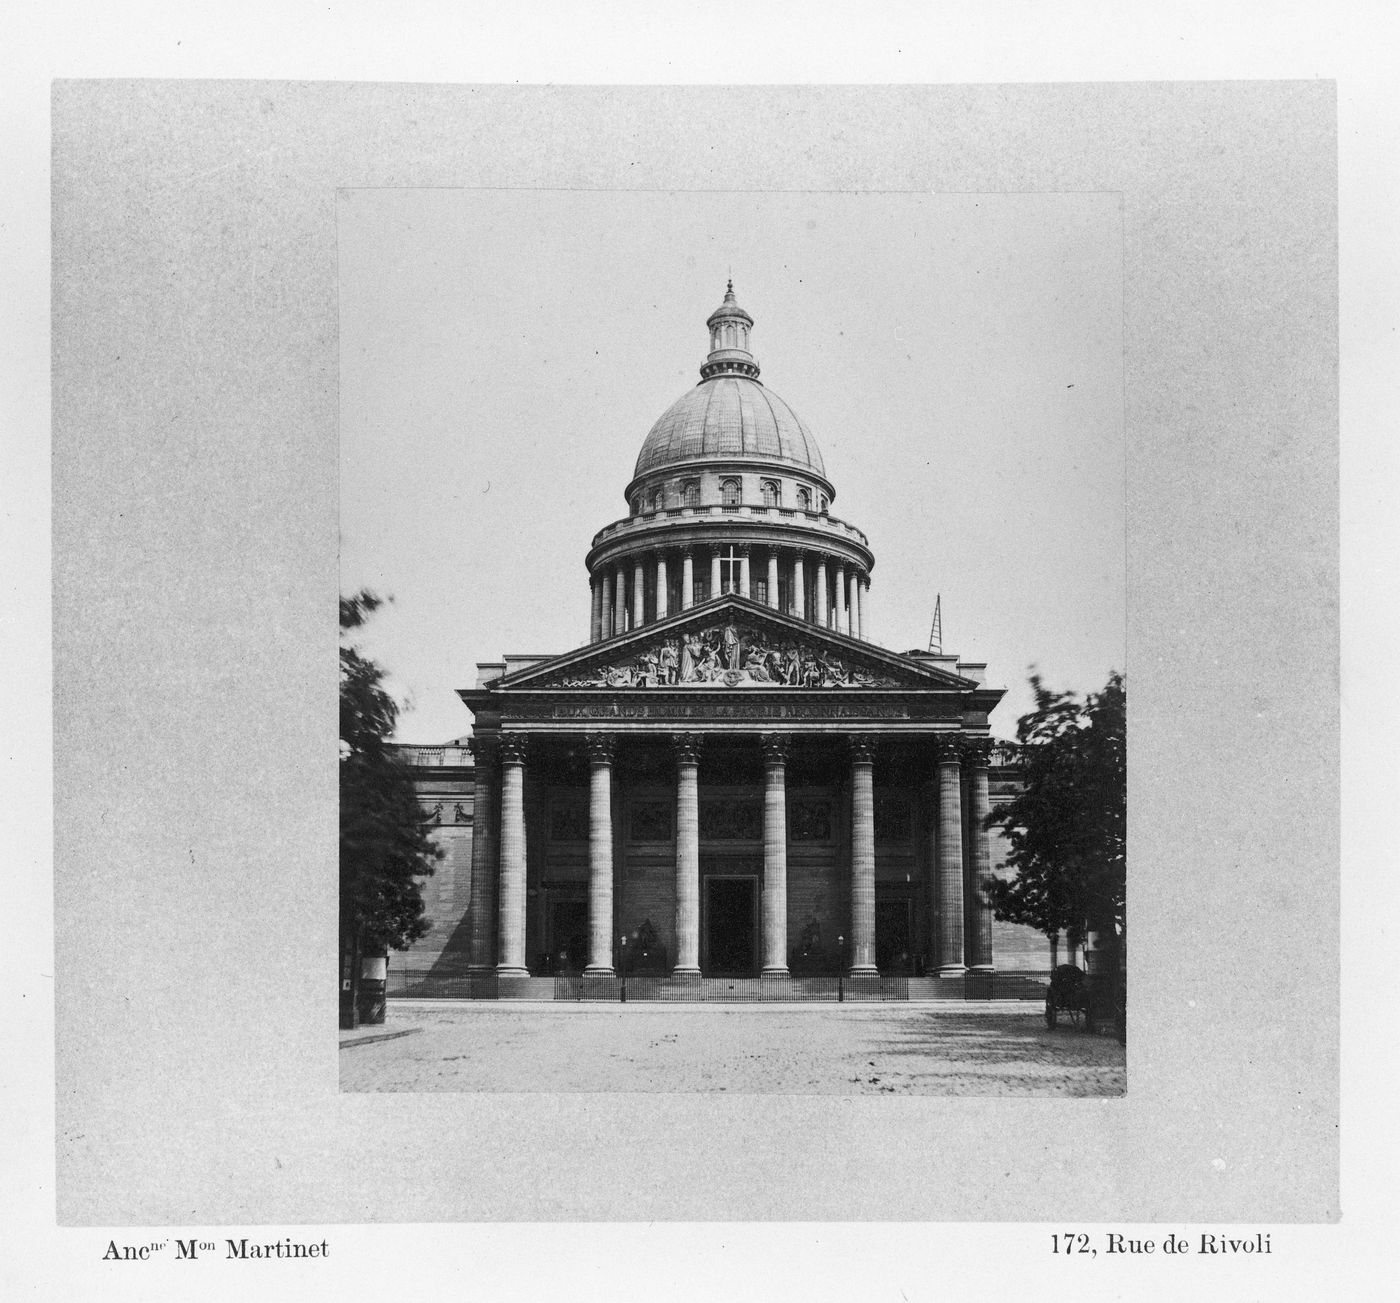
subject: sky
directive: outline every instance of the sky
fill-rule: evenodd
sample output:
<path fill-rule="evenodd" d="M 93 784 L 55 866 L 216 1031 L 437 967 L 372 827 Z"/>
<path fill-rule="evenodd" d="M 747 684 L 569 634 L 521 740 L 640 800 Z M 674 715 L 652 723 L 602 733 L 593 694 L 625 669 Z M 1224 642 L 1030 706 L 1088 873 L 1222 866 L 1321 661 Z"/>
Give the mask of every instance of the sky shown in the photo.
<path fill-rule="evenodd" d="M 992 718 L 992 733 L 1009 738 L 1029 706 L 1032 666 L 1054 688 L 1089 693 L 1126 665 L 1121 221 L 1119 195 L 347 189 L 339 195 L 341 591 L 366 587 L 393 598 L 358 638 L 403 704 L 399 740 L 438 743 L 470 732 L 471 716 L 454 691 L 475 684 L 477 663 L 516 653 L 561 653 L 587 642 L 590 604 L 584 557 L 596 530 L 627 513 L 622 493 L 651 424 L 698 378 L 708 345 L 705 324 L 732 274 L 737 299 L 756 320 L 751 342 L 763 379 L 813 430 L 836 490 L 831 513 L 864 529 L 876 556 L 865 633 L 892 651 L 927 647 L 935 599 L 941 594 L 944 650 L 988 665 L 988 683 L 1008 690 Z"/>

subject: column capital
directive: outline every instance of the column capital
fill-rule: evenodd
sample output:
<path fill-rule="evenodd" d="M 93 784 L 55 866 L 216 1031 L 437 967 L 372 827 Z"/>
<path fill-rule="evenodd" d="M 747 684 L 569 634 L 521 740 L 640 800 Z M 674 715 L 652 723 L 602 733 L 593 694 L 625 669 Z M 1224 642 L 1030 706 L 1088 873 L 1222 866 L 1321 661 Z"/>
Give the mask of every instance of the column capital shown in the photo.
<path fill-rule="evenodd" d="M 780 733 L 765 733 L 760 735 L 760 740 L 766 764 L 771 765 L 782 765 L 786 763 L 790 752 L 791 744 L 791 739 L 789 735 Z"/>
<path fill-rule="evenodd" d="M 679 553 L 683 559 L 693 559 L 695 553 L 697 549 L 695 544 L 684 544 L 678 548 Z"/>
<path fill-rule="evenodd" d="M 493 765 L 498 757 L 500 746 L 500 735 L 495 733 L 473 735 L 467 740 L 467 747 L 480 765 Z"/>
<path fill-rule="evenodd" d="M 529 738 L 523 733 L 501 733 L 500 738 L 500 752 L 503 762 L 521 764 L 525 762 L 529 746 Z"/>
<path fill-rule="evenodd" d="M 990 762 L 991 746 L 991 738 L 982 736 L 975 737 L 965 737 L 962 742 L 962 752 L 965 763 L 974 768 L 987 768 Z"/>
<path fill-rule="evenodd" d="M 695 733 L 680 733 L 671 735 L 670 739 L 676 761 L 680 763 L 694 763 L 698 764 L 704 740 L 703 735 Z"/>
<path fill-rule="evenodd" d="M 961 734 L 956 733 L 938 735 L 934 739 L 934 745 L 937 762 L 942 765 L 958 765 L 961 761 L 963 745 Z"/>
<path fill-rule="evenodd" d="M 856 734 L 848 738 L 848 744 L 851 761 L 855 763 L 873 763 L 878 740 L 874 735 L 866 734 Z"/>
<path fill-rule="evenodd" d="M 615 734 L 590 732 L 585 737 L 585 744 L 591 763 L 608 765 L 612 763 L 615 755 L 617 739 Z"/>
<path fill-rule="evenodd" d="M 750 556 L 751 546 L 749 543 L 736 543 L 732 545 L 737 556 L 742 557 Z"/>

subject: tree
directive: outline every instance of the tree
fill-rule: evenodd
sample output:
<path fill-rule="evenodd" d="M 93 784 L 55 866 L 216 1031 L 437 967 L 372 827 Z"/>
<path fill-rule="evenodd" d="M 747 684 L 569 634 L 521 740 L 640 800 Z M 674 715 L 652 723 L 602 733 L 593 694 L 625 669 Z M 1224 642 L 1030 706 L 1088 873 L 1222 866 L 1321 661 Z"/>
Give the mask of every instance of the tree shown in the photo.
<path fill-rule="evenodd" d="M 409 771 L 396 755 L 389 741 L 398 717 L 398 705 L 383 686 L 384 670 L 346 641 L 347 634 L 360 627 L 385 600 L 366 590 L 340 601 L 340 939 L 351 987 L 341 1015 L 345 1026 L 347 1003 L 353 1026 L 361 956 L 385 956 L 390 949 L 404 949 L 427 932 L 419 879 L 432 873 L 442 851 L 431 840 L 428 823 L 422 816 Z"/>
<path fill-rule="evenodd" d="M 1006 863 L 1016 871 L 1012 880 L 993 880 L 986 894 L 998 920 L 1030 925 L 1048 936 L 1065 931 L 1074 946 L 1091 931 L 1098 931 L 1113 950 L 1125 935 L 1126 823 L 1125 682 L 1115 671 L 1103 690 L 1080 701 L 1073 693 L 1052 693 L 1036 674 L 1030 680 L 1037 706 L 1018 722 L 1017 737 L 1022 746 L 1023 786 L 1018 794 L 989 813 L 987 826 L 1003 828 L 1010 847 Z"/>

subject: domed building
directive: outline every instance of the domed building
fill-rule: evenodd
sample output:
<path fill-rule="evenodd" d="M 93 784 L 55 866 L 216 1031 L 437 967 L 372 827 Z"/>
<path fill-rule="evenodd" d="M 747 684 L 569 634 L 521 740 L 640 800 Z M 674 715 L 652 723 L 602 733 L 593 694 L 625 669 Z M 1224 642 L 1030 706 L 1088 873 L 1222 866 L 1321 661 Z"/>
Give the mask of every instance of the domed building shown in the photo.
<path fill-rule="evenodd" d="M 696 384 L 668 407 L 647 433 L 623 494 L 627 512 L 595 533 L 585 559 L 589 585 L 589 641 L 559 656 L 511 656 L 479 664 L 477 684 L 458 693 L 474 717 L 471 737 L 444 747 L 405 747 L 424 808 L 448 854 L 425 892 L 434 931 L 397 964 L 400 990 L 545 998 L 559 990 L 611 991 L 621 972 L 658 979 L 646 989 L 664 999 L 753 978 L 758 989 L 796 999 L 836 977 L 881 995 L 995 969 L 1044 967 L 1044 938 L 994 921 L 979 889 L 1003 857 L 984 820 L 997 789 L 1015 782 L 1011 756 L 991 743 L 989 717 L 1005 690 L 987 686 L 985 664 L 934 651 L 893 653 L 866 638 L 874 554 L 863 530 L 833 514 L 837 495 L 811 427 L 765 384 L 750 344 L 755 321 L 737 302 L 732 283 L 706 323 L 710 344 Z"/>

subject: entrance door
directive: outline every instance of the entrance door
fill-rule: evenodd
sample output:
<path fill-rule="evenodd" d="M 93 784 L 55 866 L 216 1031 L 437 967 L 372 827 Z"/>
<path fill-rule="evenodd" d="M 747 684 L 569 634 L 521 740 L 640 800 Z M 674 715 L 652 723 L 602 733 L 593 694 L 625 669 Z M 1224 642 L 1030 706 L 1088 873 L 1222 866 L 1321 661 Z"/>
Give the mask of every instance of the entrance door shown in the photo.
<path fill-rule="evenodd" d="M 589 944 L 588 906 L 587 900 L 574 898 L 552 901 L 550 917 L 549 958 L 554 971 L 574 971 L 582 969 L 589 960 L 588 948 Z"/>
<path fill-rule="evenodd" d="M 706 974 L 720 976 L 748 976 L 756 972 L 757 908 L 757 880 L 749 877 L 706 877 L 705 913 Z"/>
<path fill-rule="evenodd" d="M 906 899 L 887 899 L 876 901 L 875 936 L 876 965 L 881 973 L 908 974 L 912 967 L 910 912 L 910 901 Z"/>

